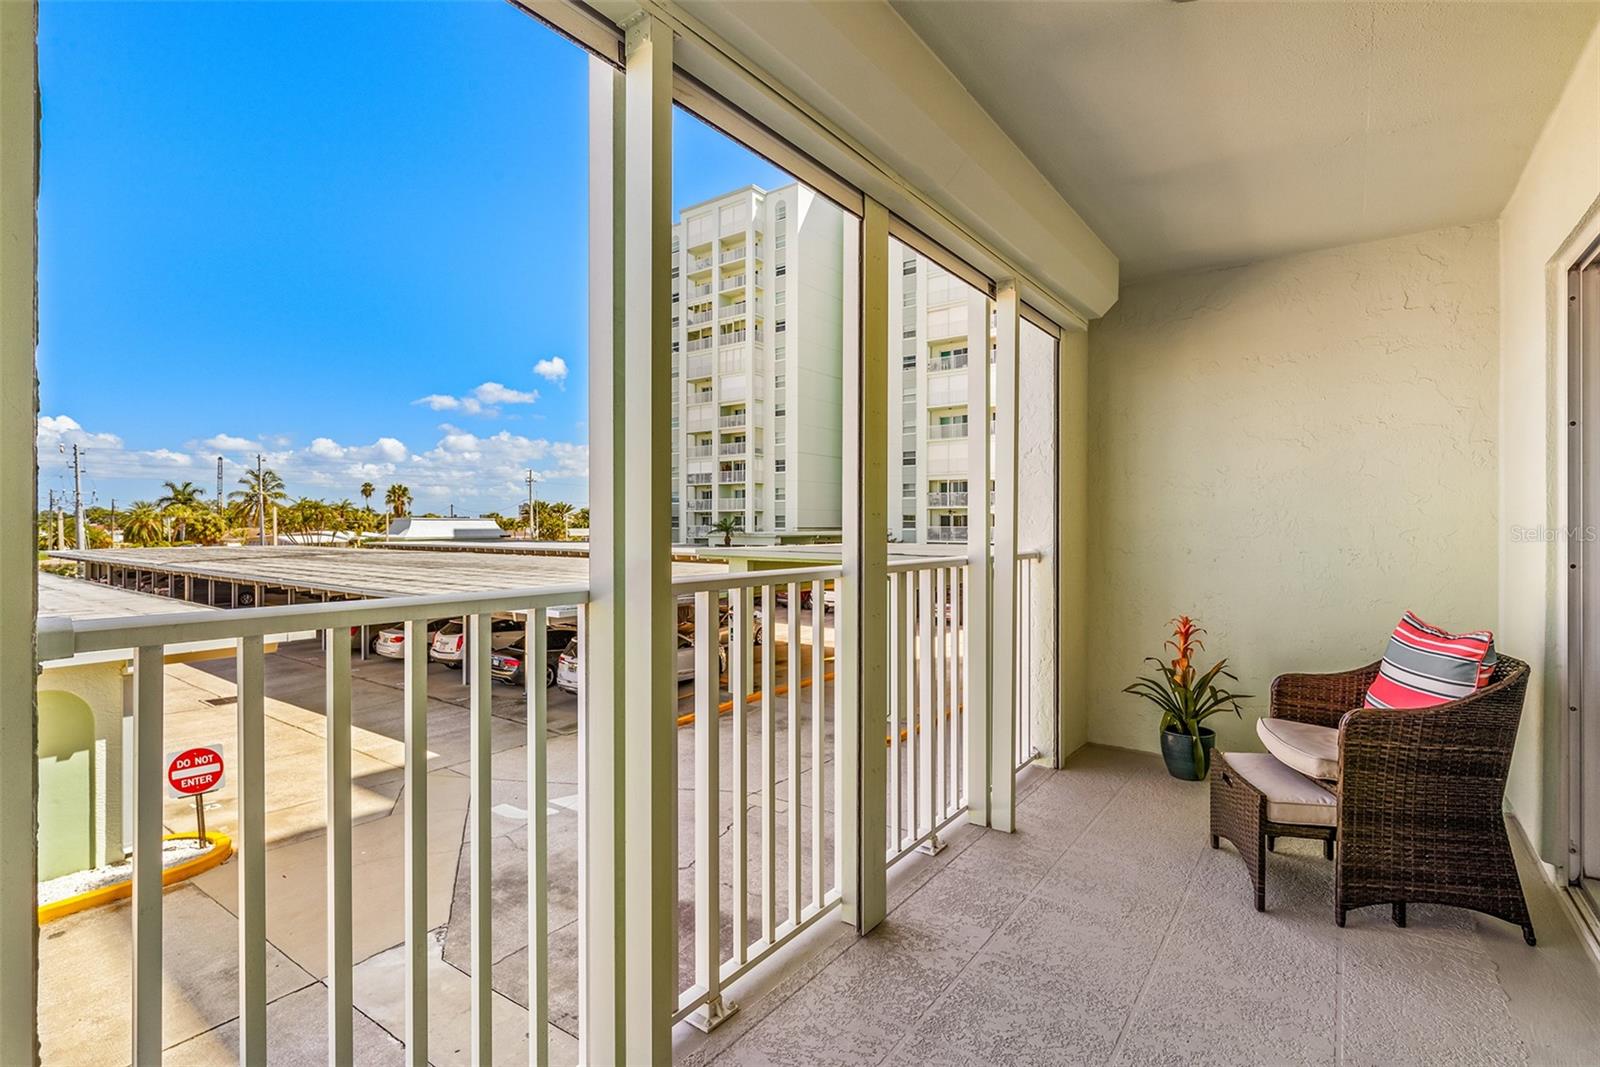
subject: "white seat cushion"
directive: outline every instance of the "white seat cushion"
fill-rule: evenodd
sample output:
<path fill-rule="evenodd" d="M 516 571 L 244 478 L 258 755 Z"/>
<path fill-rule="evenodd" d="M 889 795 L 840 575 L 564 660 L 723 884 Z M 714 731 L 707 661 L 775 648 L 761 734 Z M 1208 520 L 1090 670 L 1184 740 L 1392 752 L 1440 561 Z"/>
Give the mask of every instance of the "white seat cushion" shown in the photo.
<path fill-rule="evenodd" d="M 1335 826 L 1337 822 L 1337 797 L 1317 782 L 1282 763 L 1268 753 L 1230 753 L 1226 754 L 1227 764 L 1266 798 L 1267 820 L 1278 823 L 1309 826 Z"/>
<path fill-rule="evenodd" d="M 1257 733 L 1267 751 L 1288 766 L 1311 778 L 1337 782 L 1340 774 L 1338 758 L 1338 730 L 1334 728 L 1277 718 L 1262 718 L 1257 721 Z"/>

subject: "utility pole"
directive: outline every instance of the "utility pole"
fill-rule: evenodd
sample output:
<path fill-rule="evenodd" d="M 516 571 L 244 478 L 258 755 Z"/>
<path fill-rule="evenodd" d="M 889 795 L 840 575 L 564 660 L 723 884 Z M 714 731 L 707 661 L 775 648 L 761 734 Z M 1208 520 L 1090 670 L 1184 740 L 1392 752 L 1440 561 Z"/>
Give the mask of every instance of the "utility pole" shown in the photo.
<path fill-rule="evenodd" d="M 257 459 L 257 494 L 259 537 L 259 544 L 264 547 L 267 543 L 266 524 L 266 514 L 264 494 L 264 476 L 262 455 L 258 452 Z"/>
<path fill-rule="evenodd" d="M 529 538 L 530 542 L 536 540 L 535 503 L 534 489 L 535 483 L 535 472 L 530 468 L 526 475 L 526 481 L 528 496 L 528 518 Z"/>
<path fill-rule="evenodd" d="M 80 552 L 87 548 L 86 526 L 82 495 L 82 468 L 80 447 L 75 443 L 72 450 L 74 474 L 74 508 L 76 532 L 76 547 Z"/>
<path fill-rule="evenodd" d="M 217 488 L 216 493 L 216 504 L 219 515 L 225 511 L 224 495 L 224 462 L 223 457 L 218 455 L 216 465 Z"/>
<path fill-rule="evenodd" d="M 116 524 L 117 511 L 115 498 L 112 498 L 110 504 L 110 535 L 113 547 L 115 547 L 117 529 Z"/>

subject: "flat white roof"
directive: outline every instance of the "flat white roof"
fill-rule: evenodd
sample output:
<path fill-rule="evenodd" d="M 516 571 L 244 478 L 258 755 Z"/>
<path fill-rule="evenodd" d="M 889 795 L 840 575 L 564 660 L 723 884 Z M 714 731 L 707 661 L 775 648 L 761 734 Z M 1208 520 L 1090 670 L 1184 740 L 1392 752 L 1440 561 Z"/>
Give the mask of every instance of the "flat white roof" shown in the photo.
<path fill-rule="evenodd" d="M 38 577 L 39 604 L 38 613 L 41 618 L 61 617 L 81 619 L 120 618 L 140 615 L 221 610 L 194 603 L 99 584 L 41 571 Z"/>
<path fill-rule="evenodd" d="M 434 550 L 245 545 L 216 547 L 132 548 L 53 552 L 55 558 L 247 584 L 256 584 L 345 597 L 383 597 L 458 593 L 486 593 L 509 589 L 586 585 L 588 578 L 588 559 L 582 555 L 543 555 L 532 552 L 504 552 L 442 549 Z M 726 573 L 724 563 L 681 561 L 672 564 L 675 577 Z"/>

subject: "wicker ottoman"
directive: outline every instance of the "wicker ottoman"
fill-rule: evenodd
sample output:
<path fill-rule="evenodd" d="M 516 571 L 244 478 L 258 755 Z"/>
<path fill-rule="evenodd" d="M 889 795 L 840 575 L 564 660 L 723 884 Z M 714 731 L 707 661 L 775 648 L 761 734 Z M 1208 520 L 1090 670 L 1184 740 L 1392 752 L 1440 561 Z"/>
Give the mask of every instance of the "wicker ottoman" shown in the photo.
<path fill-rule="evenodd" d="M 1213 849 L 1219 848 L 1219 838 L 1228 838 L 1245 861 L 1254 889 L 1256 911 L 1265 911 L 1266 854 L 1279 836 L 1322 840 L 1325 858 L 1332 860 L 1336 834 L 1337 798 L 1324 787 L 1264 753 L 1226 753 L 1215 752 L 1210 773 L 1210 842 Z"/>

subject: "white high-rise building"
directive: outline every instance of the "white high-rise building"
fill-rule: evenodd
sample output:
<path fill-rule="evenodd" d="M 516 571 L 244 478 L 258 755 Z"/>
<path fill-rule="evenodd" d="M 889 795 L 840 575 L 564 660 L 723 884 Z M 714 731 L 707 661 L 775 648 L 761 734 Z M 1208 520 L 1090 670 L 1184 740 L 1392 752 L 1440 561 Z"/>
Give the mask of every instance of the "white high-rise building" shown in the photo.
<path fill-rule="evenodd" d="M 841 478 L 844 212 L 802 184 L 767 191 L 753 185 L 681 210 L 673 241 L 673 540 L 680 542 L 711 541 L 718 520 L 729 516 L 749 541 L 838 537 L 841 521 Z"/>
<path fill-rule="evenodd" d="M 769 191 L 751 185 L 681 210 L 673 241 L 673 541 L 718 542 L 717 520 L 731 516 L 743 541 L 835 540 L 840 532 L 843 320 L 846 248 L 844 211 L 799 183 Z M 895 242 L 898 269 L 891 274 L 891 406 L 897 399 L 902 416 L 889 441 L 900 475 L 891 479 L 891 533 L 902 542 L 965 542 L 968 510 L 967 374 L 969 286 L 927 258 Z"/>

